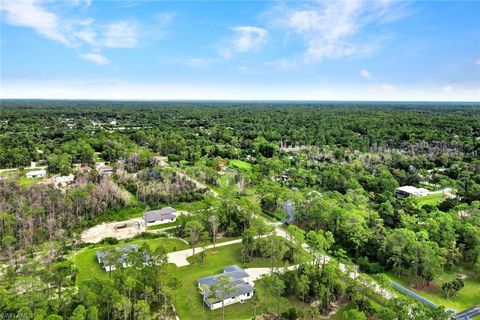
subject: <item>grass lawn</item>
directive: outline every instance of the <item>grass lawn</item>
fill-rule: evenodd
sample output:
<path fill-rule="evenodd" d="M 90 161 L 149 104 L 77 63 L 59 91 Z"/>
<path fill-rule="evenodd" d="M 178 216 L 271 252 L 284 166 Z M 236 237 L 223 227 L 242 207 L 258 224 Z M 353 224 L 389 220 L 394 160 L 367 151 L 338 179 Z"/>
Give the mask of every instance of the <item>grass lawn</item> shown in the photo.
<path fill-rule="evenodd" d="M 480 279 L 475 280 L 473 277 L 473 273 L 465 270 L 460 270 L 458 271 L 446 271 L 433 282 L 431 286 L 422 290 L 416 290 L 409 285 L 410 283 L 409 278 L 405 277 L 398 277 L 392 273 L 387 274 L 392 280 L 397 282 L 415 292 L 425 298 L 438 305 L 453 309 L 457 311 L 462 311 L 470 307 L 477 305 L 480 301 Z M 457 298 L 446 299 L 445 295 L 441 288 L 443 282 L 452 280 L 459 274 L 465 274 L 469 277 L 465 281 L 465 286 L 459 292 Z"/>
<path fill-rule="evenodd" d="M 443 194 L 441 193 L 437 193 L 439 194 L 433 194 L 422 197 L 416 197 L 417 202 L 419 206 L 420 207 L 422 207 L 424 205 L 437 205 L 443 201 Z"/>
<path fill-rule="evenodd" d="M 181 222 L 180 220 L 176 220 L 176 221 L 169 223 L 161 224 L 153 226 L 149 226 L 148 225 L 147 230 L 155 230 L 162 229 L 175 226 L 178 226 Z"/>
<path fill-rule="evenodd" d="M 164 245 L 168 252 L 171 252 L 190 248 L 185 243 L 177 239 L 160 237 L 153 239 L 148 239 L 144 240 L 140 239 L 123 243 L 116 245 L 105 245 L 101 246 L 87 247 L 77 252 L 73 257 L 74 262 L 78 268 L 77 283 L 83 280 L 95 277 L 102 278 L 108 278 L 108 273 L 101 267 L 96 258 L 96 251 L 102 250 L 128 244 L 136 244 L 140 246 L 144 243 L 149 244 L 150 248 L 153 250 L 161 244 Z"/>
<path fill-rule="evenodd" d="M 24 187 L 25 188 L 30 186 L 43 180 L 43 178 L 27 178 L 26 176 L 22 175 L 19 177 L 18 183 L 20 187 Z"/>
<path fill-rule="evenodd" d="M 234 159 L 229 161 L 229 166 L 236 168 L 250 171 L 252 166 L 250 163 L 240 160 L 239 160 Z"/>
<path fill-rule="evenodd" d="M 211 249 L 206 251 L 206 256 L 204 266 L 197 262 L 195 266 L 191 265 L 179 268 L 173 265 L 169 265 L 169 270 L 168 274 L 179 279 L 183 283 L 181 287 L 176 289 L 173 295 L 176 309 L 180 319 L 221 319 L 221 309 L 211 311 L 205 305 L 205 317 L 203 311 L 203 304 L 198 289 L 196 281 L 200 278 L 216 274 L 222 272 L 225 266 L 236 264 L 241 267 L 244 267 L 241 255 L 242 244 L 236 244 L 217 248 L 214 254 Z M 225 307 L 225 319 L 252 319 L 254 308 L 253 298 L 242 304 L 238 303 Z M 272 311 L 276 310 L 276 303 L 269 297 L 265 294 L 261 283 L 256 283 L 255 289 L 255 293 L 260 299 L 257 309 L 257 315 L 267 309 Z M 246 267 L 269 267 L 271 262 L 267 259 L 254 258 Z M 295 304 L 302 305 L 298 300 L 290 301 L 286 298 L 281 298 L 281 310 L 285 310 Z M 192 262 L 193 256 L 187 259 Z M 199 260 L 198 254 L 195 259 Z"/>

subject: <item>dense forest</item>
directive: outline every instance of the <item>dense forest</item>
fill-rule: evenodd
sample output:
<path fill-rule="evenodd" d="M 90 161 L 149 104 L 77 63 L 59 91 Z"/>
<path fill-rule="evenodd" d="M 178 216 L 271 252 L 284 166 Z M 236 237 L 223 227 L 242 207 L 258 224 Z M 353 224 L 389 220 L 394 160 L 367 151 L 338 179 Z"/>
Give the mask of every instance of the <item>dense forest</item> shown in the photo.
<path fill-rule="evenodd" d="M 412 103 L 216 102 L 146 102 L 1 100 L 0 112 L 0 223 L 2 274 L 0 285 L 0 308 L 9 312 L 35 311 L 35 319 L 149 319 L 162 316 L 166 319 L 176 312 L 170 307 L 179 279 L 164 277 L 166 248 L 142 248 L 155 258 L 155 264 L 113 273 L 113 278 L 75 281 L 76 267 L 68 256 L 82 247 L 78 236 L 84 229 L 105 221 L 126 219 L 148 208 L 158 208 L 164 205 L 187 207 L 193 214 L 182 218 L 173 231 L 174 236 L 186 240 L 193 247 L 219 234 L 228 237 L 242 237 L 242 258 L 245 264 L 256 258 L 266 258 L 272 264 L 304 262 L 304 257 L 297 257 L 300 248 L 266 236 L 272 231 L 258 217 L 285 222 L 285 227 L 319 252 L 327 253 L 339 261 L 357 265 L 360 272 L 370 275 L 391 274 L 399 279 L 409 279 L 415 289 L 429 288 L 445 272 L 480 275 L 480 106 L 473 104 Z M 336 266 L 305 266 L 300 269 L 282 274 L 270 281 L 287 285 L 277 296 L 293 296 L 304 302 L 319 301 L 317 309 L 320 315 L 331 310 L 333 302 L 343 299 L 355 301 L 359 313 L 373 319 L 397 319 L 409 313 L 402 301 L 392 301 L 382 310 L 375 310 L 361 290 L 354 292 L 360 285 L 338 280 Z M 48 176 L 75 174 L 75 181 L 65 189 L 48 183 L 33 183 L 23 177 L 33 163 L 46 169 Z M 395 192 L 401 185 L 427 189 L 432 195 L 424 197 L 401 197 Z M 420 319 L 442 318 L 442 314 L 417 306 Z M 20 290 L 14 284 L 29 275 L 38 287 Z M 97 170 L 83 170 L 101 165 L 111 166 L 114 173 L 106 175 Z M 463 287 L 446 284 L 444 291 L 454 295 Z M 284 206 L 291 202 L 293 213 L 289 217 Z M 294 320 L 302 317 L 292 310 Z"/>

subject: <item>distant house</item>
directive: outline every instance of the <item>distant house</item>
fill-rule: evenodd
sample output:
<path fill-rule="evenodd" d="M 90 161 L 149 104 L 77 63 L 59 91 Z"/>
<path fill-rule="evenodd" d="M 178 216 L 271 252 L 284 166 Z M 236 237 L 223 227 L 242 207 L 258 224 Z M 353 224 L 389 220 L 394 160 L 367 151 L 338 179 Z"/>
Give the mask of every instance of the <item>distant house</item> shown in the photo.
<path fill-rule="evenodd" d="M 62 185 L 66 185 L 74 181 L 75 176 L 72 174 L 67 175 L 69 176 L 56 176 L 54 179 L 56 187 L 57 186 Z"/>
<path fill-rule="evenodd" d="M 430 191 L 424 188 L 417 188 L 413 186 L 401 186 L 403 187 L 396 188 L 395 191 L 397 195 L 406 197 L 411 196 L 416 196 L 420 197 L 425 196 L 430 194 Z"/>
<path fill-rule="evenodd" d="M 224 268 L 224 272 L 213 276 L 202 278 L 197 281 L 198 285 L 202 292 L 204 303 L 212 310 L 214 310 L 222 307 L 222 302 L 218 298 L 210 297 L 210 290 L 204 290 L 205 287 L 211 288 L 213 284 L 217 283 L 217 279 L 221 276 L 225 276 L 229 277 L 231 285 L 233 289 L 229 295 L 225 296 L 224 303 L 225 306 L 233 304 L 238 302 L 243 303 L 244 301 L 253 297 L 253 284 L 249 282 L 249 274 L 235 264 Z M 214 294 L 217 296 L 222 295 L 219 293 Z"/>
<path fill-rule="evenodd" d="M 124 267 L 129 267 L 128 261 L 128 257 L 130 253 L 137 252 L 139 249 L 138 245 L 134 244 L 129 245 L 121 246 L 114 249 L 119 252 L 119 256 L 116 262 Z M 109 250 L 104 250 L 102 251 L 97 251 L 96 256 L 98 261 L 106 271 L 112 271 L 116 269 L 116 264 L 109 261 Z M 150 260 L 150 256 L 144 254 L 144 262 L 148 262 Z"/>
<path fill-rule="evenodd" d="M 93 169 L 89 166 L 82 166 L 78 169 L 82 172 L 89 172 Z"/>
<path fill-rule="evenodd" d="M 26 173 L 26 177 L 29 178 L 36 178 L 45 177 L 46 173 L 46 170 L 45 170 L 41 169 L 43 170 L 31 171 Z"/>
<path fill-rule="evenodd" d="M 101 165 L 97 167 L 97 171 L 101 173 L 109 173 L 113 172 L 113 168 L 109 166 Z"/>
<path fill-rule="evenodd" d="M 144 218 L 145 224 L 146 226 L 150 226 L 168 223 L 175 222 L 176 220 L 177 214 L 176 210 L 170 207 L 164 207 L 164 208 L 157 210 L 146 211 L 144 214 Z"/>

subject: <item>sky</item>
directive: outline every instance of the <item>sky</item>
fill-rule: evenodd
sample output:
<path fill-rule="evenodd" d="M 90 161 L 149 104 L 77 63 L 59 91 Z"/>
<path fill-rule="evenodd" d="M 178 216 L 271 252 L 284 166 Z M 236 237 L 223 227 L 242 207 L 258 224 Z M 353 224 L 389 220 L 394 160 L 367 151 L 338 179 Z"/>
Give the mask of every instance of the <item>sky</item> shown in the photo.
<path fill-rule="evenodd" d="M 392 101 L 480 101 L 480 1 L 403 1 L 381 0 L 320 1 L 181 1 L 0 0 L 0 98 L 164 100 L 369 100 Z"/>

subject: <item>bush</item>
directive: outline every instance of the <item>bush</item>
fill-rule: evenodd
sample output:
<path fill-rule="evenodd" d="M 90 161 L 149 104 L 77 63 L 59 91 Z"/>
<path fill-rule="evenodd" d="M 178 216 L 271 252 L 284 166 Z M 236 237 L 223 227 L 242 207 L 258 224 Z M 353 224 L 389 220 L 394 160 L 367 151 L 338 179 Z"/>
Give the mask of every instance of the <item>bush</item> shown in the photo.
<path fill-rule="evenodd" d="M 383 273 L 384 271 L 384 267 L 378 263 L 374 262 L 370 262 L 367 257 L 361 257 L 357 259 L 357 264 L 359 265 L 360 271 L 364 272 L 368 274 L 376 274 Z"/>
<path fill-rule="evenodd" d="M 113 237 L 107 237 L 103 239 L 102 239 L 100 243 L 104 244 L 115 245 L 119 243 L 118 239 L 117 239 Z"/>
<path fill-rule="evenodd" d="M 298 309 L 294 307 L 292 307 L 288 309 L 288 311 L 282 313 L 281 315 L 281 319 L 290 320 L 295 320 L 301 318 L 301 311 Z"/>

